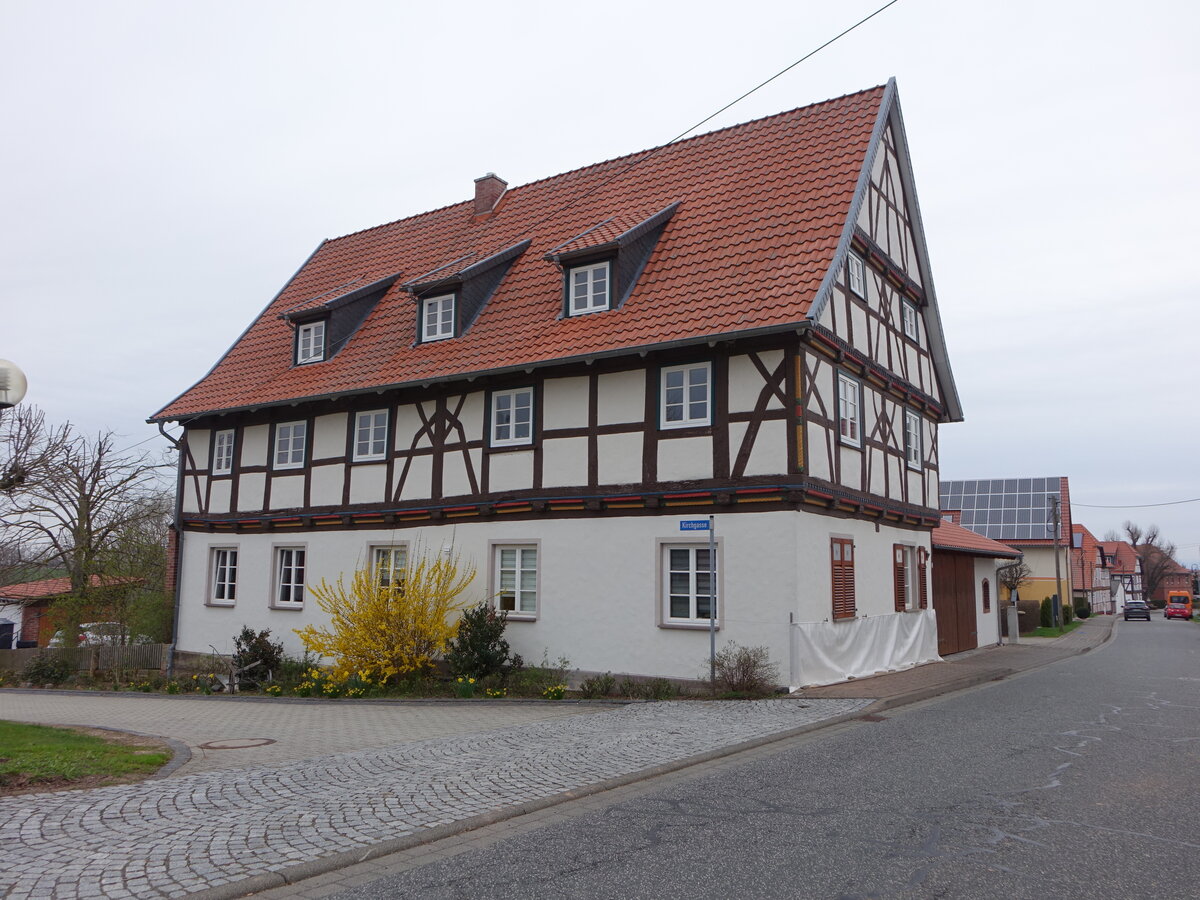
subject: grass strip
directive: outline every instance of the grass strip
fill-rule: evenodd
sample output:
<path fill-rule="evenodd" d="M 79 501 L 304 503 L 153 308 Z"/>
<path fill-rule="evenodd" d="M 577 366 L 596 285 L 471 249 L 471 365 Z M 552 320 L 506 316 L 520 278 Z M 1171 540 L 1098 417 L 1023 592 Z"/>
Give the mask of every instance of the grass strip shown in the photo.
<path fill-rule="evenodd" d="M 167 762 L 170 755 L 156 747 L 113 741 L 67 729 L 4 721 L 0 721 L 0 790 L 8 786 L 27 786 L 33 784 L 61 784 L 97 776 L 118 778 L 152 772 Z"/>
<path fill-rule="evenodd" d="M 1049 627 L 1039 627 L 1031 632 L 1024 636 L 1056 638 L 1068 633 L 1079 627 L 1083 624 L 1082 620 L 1076 619 L 1061 628 Z"/>

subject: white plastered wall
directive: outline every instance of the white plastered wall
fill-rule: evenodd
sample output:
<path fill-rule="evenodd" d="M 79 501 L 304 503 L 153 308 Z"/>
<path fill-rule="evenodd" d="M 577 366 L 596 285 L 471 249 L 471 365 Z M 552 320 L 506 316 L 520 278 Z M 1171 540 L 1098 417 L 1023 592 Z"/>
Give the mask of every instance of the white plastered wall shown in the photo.
<path fill-rule="evenodd" d="M 323 625 L 326 618 L 310 595 L 302 610 L 270 609 L 275 547 L 300 545 L 307 549 L 308 582 L 332 580 L 362 564 L 369 545 L 418 542 L 435 550 L 450 542 L 480 570 L 466 600 L 478 603 L 492 588 L 489 542 L 538 543 L 540 587 L 537 620 L 510 623 L 507 636 L 514 650 L 531 662 L 566 655 L 574 668 L 591 671 L 688 678 L 700 677 L 708 651 L 708 629 L 662 627 L 661 562 L 664 544 L 707 543 L 706 534 L 680 532 L 679 522 L 694 515 L 475 522 L 407 529 L 240 535 L 184 534 L 179 639 L 181 650 L 206 651 L 211 644 L 226 652 L 243 624 L 258 629 L 269 628 L 292 654 L 302 649 L 294 630 L 308 624 Z M 925 534 L 883 527 L 877 533 L 872 523 L 791 511 L 718 515 L 721 628 L 717 642 L 766 647 L 783 684 L 794 677 L 792 623 L 808 623 L 813 633 L 835 640 L 863 624 L 831 621 L 830 536 L 852 536 L 856 550 L 856 584 L 860 619 L 871 620 L 918 615 L 892 612 L 891 549 L 895 541 L 915 542 Z M 238 602 L 233 608 L 206 606 L 211 547 L 239 549 Z M 887 650 L 869 647 L 868 656 L 873 671 L 908 664 L 879 654 Z"/>
<path fill-rule="evenodd" d="M 999 565 L 1008 564 L 1011 560 L 977 557 L 974 564 L 974 583 L 976 603 L 977 642 L 980 648 L 999 643 L 1000 639 L 1000 628 L 998 615 L 1002 613 L 996 576 L 996 569 Z M 990 595 L 990 610 L 985 613 L 983 609 L 983 592 L 982 587 L 984 579 L 988 580 Z"/>

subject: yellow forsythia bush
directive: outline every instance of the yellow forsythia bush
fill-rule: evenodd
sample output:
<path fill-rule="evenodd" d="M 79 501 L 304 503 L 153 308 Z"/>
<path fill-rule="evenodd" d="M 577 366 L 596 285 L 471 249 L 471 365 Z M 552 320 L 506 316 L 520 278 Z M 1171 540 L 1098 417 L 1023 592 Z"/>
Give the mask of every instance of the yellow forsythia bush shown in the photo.
<path fill-rule="evenodd" d="M 369 567 L 355 571 L 348 586 L 340 576 L 333 585 L 322 579 L 318 585 L 309 585 L 309 593 L 330 618 L 329 628 L 310 625 L 296 631 L 307 650 L 334 660 L 334 675 L 344 680 L 358 672 L 362 678 L 386 681 L 395 676 L 428 667 L 442 654 L 457 628 L 457 618 L 450 615 L 464 605 L 460 598 L 476 576 L 475 566 L 464 562 L 456 552 L 427 554 L 418 550 L 412 555 L 401 579 L 393 574 L 391 586 L 382 584 L 378 574 Z"/>

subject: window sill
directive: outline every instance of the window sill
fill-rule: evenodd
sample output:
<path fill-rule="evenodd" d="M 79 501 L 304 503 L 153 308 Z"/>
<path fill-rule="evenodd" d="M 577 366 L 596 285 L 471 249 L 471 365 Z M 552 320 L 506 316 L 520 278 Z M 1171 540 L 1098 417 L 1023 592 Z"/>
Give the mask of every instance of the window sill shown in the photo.
<path fill-rule="evenodd" d="M 516 613 L 509 610 L 506 619 L 507 622 L 536 622 L 538 619 L 538 613 Z"/>
<path fill-rule="evenodd" d="M 708 621 L 668 621 L 659 623 L 658 627 L 662 629 L 697 631 L 709 631 L 710 625 Z M 721 625 L 719 619 L 714 630 L 721 631 Z"/>
<path fill-rule="evenodd" d="M 236 601 L 232 602 L 209 600 L 204 604 L 208 607 L 233 609 L 236 605 Z"/>
<path fill-rule="evenodd" d="M 531 441 L 495 444 L 489 444 L 488 448 L 489 452 L 501 452 L 526 449 L 530 449 L 534 447 L 534 442 L 530 440 Z"/>
<path fill-rule="evenodd" d="M 658 429 L 663 437 L 676 437 L 680 438 L 712 436 L 712 423 L 702 423 L 666 424 L 660 423 Z"/>
<path fill-rule="evenodd" d="M 305 605 L 301 604 L 279 604 L 277 603 L 272 605 L 268 608 L 278 611 L 303 611 Z"/>

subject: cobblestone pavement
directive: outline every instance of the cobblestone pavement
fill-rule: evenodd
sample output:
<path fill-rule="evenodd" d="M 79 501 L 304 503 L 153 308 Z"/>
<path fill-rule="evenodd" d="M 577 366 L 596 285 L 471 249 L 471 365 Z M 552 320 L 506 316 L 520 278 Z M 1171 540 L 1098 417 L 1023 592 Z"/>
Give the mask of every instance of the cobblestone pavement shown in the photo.
<path fill-rule="evenodd" d="M 400 743 L 486 731 L 508 726 L 593 713 L 610 707 L 602 705 L 472 701 L 468 703 L 406 702 L 288 701 L 195 696 L 162 696 L 92 692 L 4 691 L 0 691 L 0 719 L 49 724 L 98 726 L 171 738 L 186 744 L 193 755 L 175 774 L 278 763 L 361 749 L 393 746 Z M 202 746 L 216 742 L 226 749 L 213 749 Z M 238 743 L 256 743 L 253 747 L 237 748 Z"/>
<path fill-rule="evenodd" d="M 672 702 L 637 705 L 493 730 L 293 761 L 286 764 L 211 771 L 117 787 L 0 798 L 0 845 L 4 850 L 0 889 L 9 898 L 146 898 L 175 897 L 278 871 L 331 854 L 360 849 L 508 807 L 550 798 L 606 781 L 856 712 L 869 704 L 868 699 L 783 700 L 748 702 Z"/>

